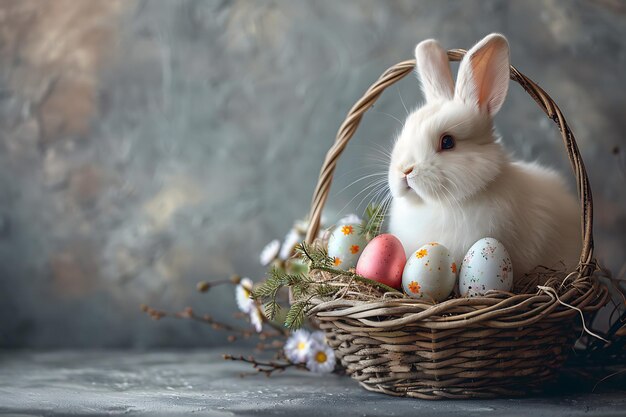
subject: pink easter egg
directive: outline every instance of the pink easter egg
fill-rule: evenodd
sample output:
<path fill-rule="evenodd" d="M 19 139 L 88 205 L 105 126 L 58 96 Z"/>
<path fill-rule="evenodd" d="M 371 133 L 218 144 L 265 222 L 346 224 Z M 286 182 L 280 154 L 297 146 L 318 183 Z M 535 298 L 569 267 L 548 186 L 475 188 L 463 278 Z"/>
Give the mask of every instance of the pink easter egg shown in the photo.
<path fill-rule="evenodd" d="M 402 277 L 403 271 L 406 261 L 406 257 L 404 249 L 400 241 L 394 236 L 390 234 L 381 234 L 370 241 L 364 249 L 358 261 L 356 268 L 356 273 L 362 276 L 382 283 L 394 288 L 400 288 L 402 284 Z"/>

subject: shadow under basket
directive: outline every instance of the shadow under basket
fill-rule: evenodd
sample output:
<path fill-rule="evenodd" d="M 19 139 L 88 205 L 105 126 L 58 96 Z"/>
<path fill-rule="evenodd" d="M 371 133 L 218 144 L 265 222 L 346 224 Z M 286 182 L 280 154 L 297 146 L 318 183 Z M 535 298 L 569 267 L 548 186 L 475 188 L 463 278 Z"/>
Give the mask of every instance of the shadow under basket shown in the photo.
<path fill-rule="evenodd" d="M 368 390 L 392 395 L 431 399 L 456 398 L 460 399 L 517 396 L 540 391 L 546 383 L 554 379 L 579 335 L 574 329 L 574 323 L 584 313 L 600 309 L 607 301 L 607 288 L 594 279 L 595 263 L 593 256 L 592 221 L 592 197 L 586 172 L 574 138 L 558 106 L 539 86 L 511 66 L 511 79 L 521 85 L 559 129 L 575 175 L 581 204 L 583 248 L 577 270 L 565 275 L 546 275 L 534 293 L 519 294 L 492 292 L 483 297 L 450 299 L 436 304 L 427 301 L 393 297 L 352 296 L 330 300 L 313 300 L 315 305 L 309 312 L 326 334 L 329 342 L 347 373 Z M 306 240 L 310 244 L 318 233 L 322 211 L 328 196 L 334 170 L 338 159 L 356 130 L 364 113 L 372 106 L 386 88 L 413 71 L 416 61 L 410 60 L 391 67 L 373 84 L 349 112 L 326 156 L 313 198 Z M 459 62 L 465 50 L 448 50 L 448 59 Z M 319 280 L 321 275 L 311 272 L 312 276 Z"/>

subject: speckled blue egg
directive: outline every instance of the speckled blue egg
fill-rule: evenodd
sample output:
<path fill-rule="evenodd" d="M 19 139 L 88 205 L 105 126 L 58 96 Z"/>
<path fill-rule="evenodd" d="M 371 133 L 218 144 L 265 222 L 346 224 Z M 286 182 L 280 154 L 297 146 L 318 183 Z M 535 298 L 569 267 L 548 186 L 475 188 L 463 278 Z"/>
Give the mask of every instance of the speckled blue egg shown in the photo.
<path fill-rule="evenodd" d="M 460 269 L 459 280 L 459 291 L 462 296 L 469 297 L 473 297 L 485 295 L 489 290 L 511 291 L 513 284 L 513 268 L 510 256 L 503 244 L 494 238 L 487 237 L 479 240 L 470 248 L 464 258 Z"/>
<path fill-rule="evenodd" d="M 366 237 L 359 232 L 359 224 L 344 224 L 336 227 L 333 231 L 328 242 L 328 255 L 333 259 L 335 267 L 345 270 L 355 267 L 362 252 L 367 243 Z"/>

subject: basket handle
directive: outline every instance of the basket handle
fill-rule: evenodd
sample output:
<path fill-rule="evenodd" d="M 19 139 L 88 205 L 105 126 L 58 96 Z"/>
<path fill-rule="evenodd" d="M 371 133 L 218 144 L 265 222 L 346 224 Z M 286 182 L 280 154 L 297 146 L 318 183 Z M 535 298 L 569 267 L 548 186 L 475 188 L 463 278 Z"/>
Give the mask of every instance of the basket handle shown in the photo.
<path fill-rule="evenodd" d="M 312 243 L 319 231 L 321 214 L 329 194 L 330 188 L 337 162 L 348 142 L 356 131 L 364 114 L 377 100 L 386 88 L 411 73 L 415 66 L 415 60 L 408 60 L 397 64 L 386 70 L 375 83 L 371 85 L 360 100 L 352 107 L 338 131 L 335 141 L 327 153 L 319 175 L 318 182 L 313 195 L 309 216 L 310 220 L 306 236 L 306 242 Z M 574 173 L 576 177 L 578 194 L 581 202 L 581 220 L 583 242 L 578 271 L 587 276 L 593 270 L 592 197 L 588 177 L 575 138 L 558 106 L 544 90 L 514 67 L 510 65 L 510 78 L 522 86 L 527 93 L 531 96 L 547 116 L 557 124 L 560 132 Z M 455 49 L 446 52 L 450 61 L 460 61 L 467 51 L 460 49 Z"/>

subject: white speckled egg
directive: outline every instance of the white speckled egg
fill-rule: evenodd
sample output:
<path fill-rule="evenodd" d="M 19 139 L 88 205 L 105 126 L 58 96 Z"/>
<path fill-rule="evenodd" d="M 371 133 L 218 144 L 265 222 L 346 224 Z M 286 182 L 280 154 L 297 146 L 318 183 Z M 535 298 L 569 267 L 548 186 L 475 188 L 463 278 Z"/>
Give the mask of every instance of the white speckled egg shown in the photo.
<path fill-rule="evenodd" d="M 403 273 L 402 282 L 403 288 L 406 294 L 413 298 L 425 298 L 432 299 L 437 302 L 444 300 L 449 296 L 453 289 L 456 281 L 457 266 L 448 249 L 443 245 L 436 243 L 430 243 L 421 247 L 409 257 L 405 266 Z"/>
<path fill-rule="evenodd" d="M 513 286 L 513 269 L 511 260 L 508 252 L 502 243 L 493 238 L 487 237 L 479 240 L 470 248 L 464 258 L 460 269 L 459 280 L 459 291 L 462 296 L 473 297 L 484 295 L 487 291 L 492 290 L 510 291 Z"/>
<path fill-rule="evenodd" d="M 359 232 L 359 224 L 344 224 L 336 227 L 333 231 L 328 242 L 328 254 L 334 261 L 334 265 L 338 268 L 345 270 L 355 267 L 362 252 L 367 243 L 366 237 Z"/>

